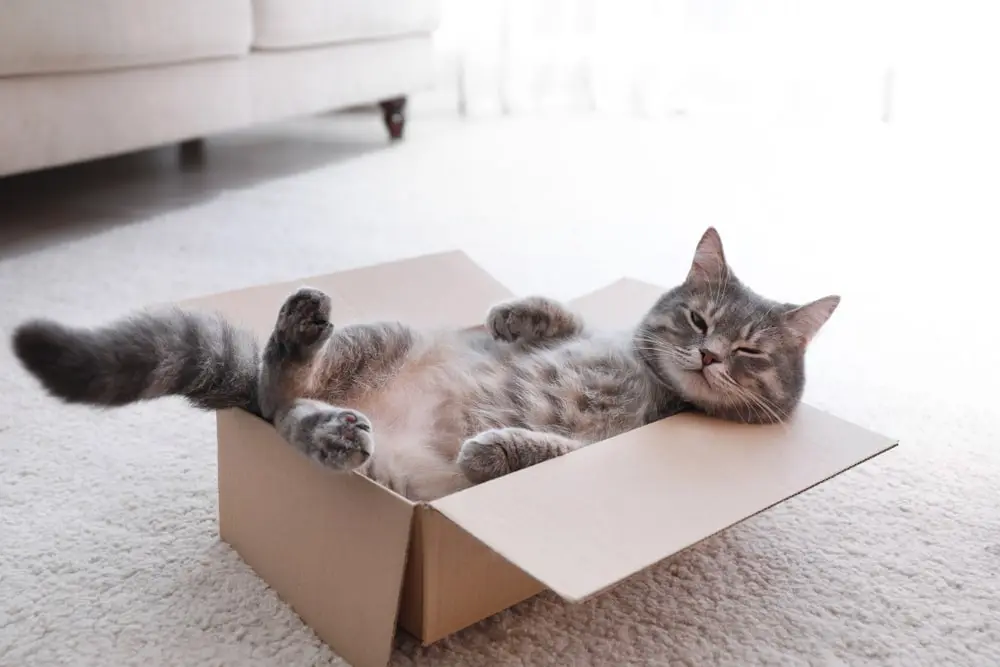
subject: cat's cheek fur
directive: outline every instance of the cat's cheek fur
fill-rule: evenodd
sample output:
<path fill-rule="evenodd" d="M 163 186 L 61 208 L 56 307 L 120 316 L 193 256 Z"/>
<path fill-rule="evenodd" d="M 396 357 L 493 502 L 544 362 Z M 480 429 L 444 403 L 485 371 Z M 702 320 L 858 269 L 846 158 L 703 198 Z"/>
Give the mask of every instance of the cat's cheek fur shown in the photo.
<path fill-rule="evenodd" d="M 700 351 L 696 348 L 683 348 L 682 365 L 684 371 L 697 371 L 701 370 L 703 364 L 702 364 Z"/>

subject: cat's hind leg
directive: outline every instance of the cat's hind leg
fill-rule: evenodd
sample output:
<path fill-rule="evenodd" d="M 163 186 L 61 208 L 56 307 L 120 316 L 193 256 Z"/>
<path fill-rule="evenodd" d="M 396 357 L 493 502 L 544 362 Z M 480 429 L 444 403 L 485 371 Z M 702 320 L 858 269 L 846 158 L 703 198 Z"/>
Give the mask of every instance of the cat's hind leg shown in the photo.
<path fill-rule="evenodd" d="M 274 327 L 263 352 L 259 383 L 260 404 L 265 418 L 272 418 L 281 409 L 288 406 L 301 392 L 304 374 L 308 372 L 317 354 L 329 339 L 334 328 L 330 321 L 331 301 L 326 294 L 319 290 L 303 286 L 286 299 L 280 310 Z"/>
<path fill-rule="evenodd" d="M 556 434 L 534 431 L 527 429 L 511 427 L 487 430 L 467 440 L 462 444 L 457 461 L 460 469 L 471 482 L 478 484 L 568 453 L 583 446 L 579 441 Z"/>
<path fill-rule="evenodd" d="M 378 390 L 406 359 L 416 339 L 414 332 L 400 322 L 379 322 L 344 326 L 335 331 L 330 319 L 331 299 L 319 290 L 303 287 L 287 298 L 280 311 L 274 328 L 264 349 L 260 372 L 259 391 L 261 410 L 265 419 L 272 419 L 277 412 L 299 398 L 312 398 L 338 405 L 353 403 L 358 392 Z"/>
<path fill-rule="evenodd" d="M 371 422 L 359 412 L 330 405 L 319 401 L 304 399 L 296 399 L 288 407 L 281 409 L 275 417 L 274 423 L 279 435 L 311 459 L 326 467 L 340 471 L 348 471 L 358 468 L 366 463 L 375 451 Z"/>
<path fill-rule="evenodd" d="M 319 355 L 330 340 L 334 327 L 330 321 L 331 299 L 319 290 L 304 286 L 288 297 L 280 309 L 276 323 L 264 351 L 260 379 L 260 401 L 263 414 L 272 420 L 280 436 L 311 459 L 333 470 L 348 471 L 360 467 L 371 457 L 374 447 L 371 423 L 363 413 L 300 397 Z"/>

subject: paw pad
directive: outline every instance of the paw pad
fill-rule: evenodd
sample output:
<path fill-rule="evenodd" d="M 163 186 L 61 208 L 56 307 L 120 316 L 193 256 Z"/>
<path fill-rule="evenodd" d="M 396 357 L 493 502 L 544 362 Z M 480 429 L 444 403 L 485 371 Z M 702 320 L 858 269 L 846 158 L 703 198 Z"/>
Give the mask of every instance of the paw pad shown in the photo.
<path fill-rule="evenodd" d="M 321 342 L 329 335 L 333 327 L 329 320 L 331 308 L 330 298 L 323 292 L 314 288 L 302 287 L 287 299 L 281 308 L 274 331 L 282 342 L 293 347 L 308 347 Z"/>
<path fill-rule="evenodd" d="M 329 413 L 324 420 L 317 424 L 312 434 L 309 453 L 321 464 L 337 470 L 351 470 L 361 466 L 369 459 L 375 449 L 371 429 L 371 423 L 366 417 L 357 412 L 345 410 L 336 410 Z"/>

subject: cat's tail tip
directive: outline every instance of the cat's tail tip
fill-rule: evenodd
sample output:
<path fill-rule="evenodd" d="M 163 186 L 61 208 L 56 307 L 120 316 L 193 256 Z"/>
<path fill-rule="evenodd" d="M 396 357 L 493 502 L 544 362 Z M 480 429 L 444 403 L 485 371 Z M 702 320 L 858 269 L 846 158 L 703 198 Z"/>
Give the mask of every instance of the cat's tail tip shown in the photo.
<path fill-rule="evenodd" d="M 35 319 L 23 323 L 14 329 L 11 342 L 14 354 L 28 372 L 36 378 L 50 394 L 67 402 L 90 402 L 87 389 L 91 379 L 100 372 L 95 357 L 86 353 L 85 346 L 81 344 L 80 333 L 53 321 L 42 319 Z"/>

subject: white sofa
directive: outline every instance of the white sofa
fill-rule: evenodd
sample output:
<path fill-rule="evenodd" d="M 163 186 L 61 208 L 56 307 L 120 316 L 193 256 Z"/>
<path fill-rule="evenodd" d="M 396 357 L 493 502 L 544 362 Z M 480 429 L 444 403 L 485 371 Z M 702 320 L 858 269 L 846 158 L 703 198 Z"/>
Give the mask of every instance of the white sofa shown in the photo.
<path fill-rule="evenodd" d="M 0 4 L 0 176 L 198 138 L 259 123 L 380 101 L 392 137 L 401 137 L 405 96 L 432 83 L 432 34 L 441 18 L 438 0 L 3 0 Z"/>

